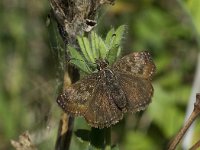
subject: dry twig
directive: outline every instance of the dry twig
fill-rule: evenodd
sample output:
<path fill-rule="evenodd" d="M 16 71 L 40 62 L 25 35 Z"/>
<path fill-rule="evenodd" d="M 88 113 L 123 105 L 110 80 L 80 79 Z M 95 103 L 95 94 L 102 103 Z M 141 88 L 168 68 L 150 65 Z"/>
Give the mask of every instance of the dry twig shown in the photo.
<path fill-rule="evenodd" d="M 189 150 L 197 150 L 198 147 L 199 149 L 200 145 L 200 140 L 196 142 Z"/>
<path fill-rule="evenodd" d="M 169 148 L 167 149 L 169 150 L 173 150 L 175 149 L 177 145 L 183 137 L 188 129 L 194 121 L 198 116 L 200 113 L 200 93 L 199 93 L 197 94 L 196 95 L 196 102 L 195 102 L 193 111 L 183 127 L 181 129 L 175 137 L 170 144 Z"/>

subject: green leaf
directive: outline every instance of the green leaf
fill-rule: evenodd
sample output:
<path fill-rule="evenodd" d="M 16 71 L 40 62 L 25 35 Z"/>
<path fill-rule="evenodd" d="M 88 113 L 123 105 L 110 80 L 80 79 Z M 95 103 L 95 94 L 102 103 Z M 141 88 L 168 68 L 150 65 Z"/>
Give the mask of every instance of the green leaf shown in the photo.
<path fill-rule="evenodd" d="M 99 37 L 95 32 L 94 41 L 95 47 L 95 51 L 97 51 L 98 55 L 98 57 L 96 58 L 100 58 L 100 52 L 99 41 Z"/>
<path fill-rule="evenodd" d="M 118 45 L 121 45 L 121 42 L 124 36 L 124 34 L 126 30 L 126 26 L 124 25 L 120 25 L 122 26 L 118 27 L 115 33 L 116 34 L 115 43 L 113 44 Z M 115 45 L 113 45 L 113 46 L 114 46 Z"/>
<path fill-rule="evenodd" d="M 94 32 L 92 32 L 90 37 L 91 41 L 91 45 L 93 53 L 95 57 L 95 59 L 97 59 L 101 58 L 105 59 L 108 51 L 109 50 L 103 39 Z"/>
<path fill-rule="evenodd" d="M 108 33 L 106 37 L 106 38 L 105 42 L 109 49 L 113 48 L 111 47 L 116 47 L 116 45 L 121 45 L 121 42 L 124 36 L 125 30 L 126 32 L 126 26 L 124 25 L 119 26 L 116 30 L 116 31 L 112 28 Z"/>
<path fill-rule="evenodd" d="M 74 64 L 76 66 L 81 70 L 86 73 L 90 73 L 94 71 L 96 69 L 96 65 L 94 65 L 96 59 L 107 59 L 109 62 L 109 64 L 113 64 L 115 62 L 121 51 L 121 47 L 120 46 L 123 35 L 125 31 L 125 27 L 126 26 L 122 25 L 115 31 L 113 27 L 108 33 L 105 41 L 99 36 L 94 32 L 91 32 L 90 37 L 88 38 L 79 36 L 77 37 L 78 41 L 81 51 L 81 53 L 76 50 L 75 48 L 69 47 L 69 50 L 72 58 L 75 58 L 70 61 L 70 62 Z"/>
<path fill-rule="evenodd" d="M 106 45 L 108 45 L 109 46 L 113 37 L 113 36 L 115 33 L 115 31 L 113 27 L 107 34 L 106 37 L 105 41 Z"/>
<path fill-rule="evenodd" d="M 92 49 L 91 50 L 91 46 L 88 38 L 84 37 L 83 36 L 83 41 L 85 48 L 85 49 L 87 53 L 89 58 L 88 62 L 89 61 L 94 63 L 95 61 Z"/>
<path fill-rule="evenodd" d="M 70 46 L 68 46 L 68 49 L 70 54 L 72 58 L 70 61 L 70 63 L 71 63 L 73 64 L 81 70 L 86 73 L 91 73 L 92 71 L 89 67 L 85 61 L 84 57 L 74 48 Z"/>
<path fill-rule="evenodd" d="M 85 47 L 86 42 L 85 44 L 83 38 L 83 37 L 78 36 L 77 38 L 78 40 L 79 45 L 84 56 L 86 60 L 90 61 L 90 57 L 88 53 L 89 50 L 85 49 L 88 47 Z"/>
<path fill-rule="evenodd" d="M 105 43 L 106 43 L 109 50 L 109 52 L 108 52 L 106 57 L 109 62 L 109 64 L 113 64 L 119 56 L 121 52 L 121 42 L 123 38 L 125 31 L 125 25 L 121 25 L 123 26 L 118 27 L 116 31 L 113 30 L 115 29 L 111 29 L 108 33 L 106 37 Z"/>
<path fill-rule="evenodd" d="M 90 38 L 93 41 L 88 41 L 90 40 L 86 37 L 78 37 L 79 47 L 80 45 L 81 51 L 82 51 L 84 56 L 88 62 L 93 62 L 94 64 L 95 60 L 96 59 L 103 58 L 103 59 L 105 58 L 108 51 L 108 49 L 103 39 L 95 33 L 93 31 L 91 35 Z"/>
<path fill-rule="evenodd" d="M 95 59 L 99 58 L 99 53 L 98 40 L 98 36 L 97 38 L 98 35 L 93 31 L 92 30 L 90 37 L 91 44 L 93 55 Z"/>
<path fill-rule="evenodd" d="M 108 51 L 107 47 L 105 43 L 102 39 L 103 38 L 99 37 L 99 48 L 100 54 L 100 58 L 105 59 Z"/>
<path fill-rule="evenodd" d="M 106 58 L 108 61 L 110 65 L 114 63 L 117 59 L 118 57 L 118 53 L 119 49 L 121 49 L 119 45 L 115 45 L 117 46 L 111 48 L 108 53 Z"/>

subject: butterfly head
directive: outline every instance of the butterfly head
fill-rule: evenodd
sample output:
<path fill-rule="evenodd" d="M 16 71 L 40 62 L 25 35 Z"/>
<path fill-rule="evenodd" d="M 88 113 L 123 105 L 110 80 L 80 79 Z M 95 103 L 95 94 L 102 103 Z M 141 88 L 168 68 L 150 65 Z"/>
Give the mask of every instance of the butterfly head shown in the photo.
<path fill-rule="evenodd" d="M 97 61 L 96 59 L 97 68 L 99 71 L 104 69 L 105 68 L 109 65 L 108 61 L 104 59 L 98 59 Z"/>

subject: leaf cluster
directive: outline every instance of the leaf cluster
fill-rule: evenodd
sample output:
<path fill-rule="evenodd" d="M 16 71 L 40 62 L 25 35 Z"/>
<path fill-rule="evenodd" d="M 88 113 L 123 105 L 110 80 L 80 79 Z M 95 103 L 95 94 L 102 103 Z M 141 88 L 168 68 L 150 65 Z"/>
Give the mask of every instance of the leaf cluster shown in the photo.
<path fill-rule="evenodd" d="M 123 38 L 123 34 L 124 34 L 126 28 L 125 25 L 121 25 L 123 26 L 119 26 L 116 30 L 113 27 L 107 34 L 105 40 L 104 40 L 95 32 L 93 30 L 89 36 L 90 37 L 80 36 L 77 37 L 78 43 L 80 47 L 80 51 L 69 45 L 68 48 L 69 53 L 71 58 L 69 62 L 73 64 L 83 72 L 88 74 L 93 72 L 96 71 L 96 60 L 101 59 L 105 59 L 110 63 L 108 64 L 112 65 L 120 55 L 121 51 L 121 42 Z"/>

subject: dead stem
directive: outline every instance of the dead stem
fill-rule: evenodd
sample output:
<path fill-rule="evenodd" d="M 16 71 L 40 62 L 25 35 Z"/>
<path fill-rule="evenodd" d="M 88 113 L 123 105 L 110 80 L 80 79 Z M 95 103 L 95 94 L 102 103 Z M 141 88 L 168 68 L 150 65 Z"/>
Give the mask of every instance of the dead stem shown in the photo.
<path fill-rule="evenodd" d="M 197 94 L 196 95 L 196 102 L 195 102 L 193 111 L 188 119 L 185 124 L 175 137 L 170 144 L 169 148 L 167 149 L 169 150 L 173 150 L 175 149 L 177 145 L 183 137 L 188 129 L 200 113 L 200 93 L 199 93 Z"/>
<path fill-rule="evenodd" d="M 200 140 L 199 140 L 188 150 L 198 150 L 196 149 L 200 147 Z"/>
<path fill-rule="evenodd" d="M 71 117 L 65 113 L 63 113 L 63 114 L 60 121 L 59 125 L 58 136 L 57 134 L 57 139 L 55 147 L 56 150 L 60 150 L 69 149 L 71 140 L 71 137 L 73 129 L 73 122 L 74 118 L 72 117 Z"/>

